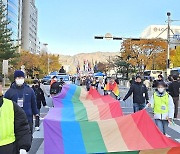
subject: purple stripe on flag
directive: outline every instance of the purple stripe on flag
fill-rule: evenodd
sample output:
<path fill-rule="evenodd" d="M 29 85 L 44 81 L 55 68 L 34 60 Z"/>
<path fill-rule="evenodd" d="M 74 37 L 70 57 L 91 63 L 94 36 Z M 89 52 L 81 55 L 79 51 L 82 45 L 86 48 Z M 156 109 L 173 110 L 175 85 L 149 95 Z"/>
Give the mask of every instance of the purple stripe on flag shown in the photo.
<path fill-rule="evenodd" d="M 63 107 L 61 100 L 61 99 L 65 98 L 66 95 L 70 87 L 70 85 L 68 84 L 66 85 L 64 85 L 62 89 L 61 93 L 56 96 L 53 97 L 53 103 L 55 108 L 58 107 Z"/>
<path fill-rule="evenodd" d="M 64 154 L 64 149 L 62 133 L 61 127 L 59 122 L 61 119 L 61 109 L 59 108 L 54 108 L 50 110 L 48 114 L 45 118 L 43 122 L 44 128 L 44 145 L 45 149 L 44 150 L 44 154 L 56 154 L 54 153 Z"/>

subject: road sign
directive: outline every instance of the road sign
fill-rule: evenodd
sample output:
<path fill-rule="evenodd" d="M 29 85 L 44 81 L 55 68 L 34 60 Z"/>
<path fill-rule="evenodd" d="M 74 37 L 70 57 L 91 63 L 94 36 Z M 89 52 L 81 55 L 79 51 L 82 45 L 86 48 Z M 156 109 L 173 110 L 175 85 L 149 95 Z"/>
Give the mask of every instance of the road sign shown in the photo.
<path fill-rule="evenodd" d="M 105 39 L 109 40 L 113 38 L 112 34 L 108 33 L 105 34 Z"/>
<path fill-rule="evenodd" d="M 8 75 L 8 60 L 3 60 L 3 64 L 2 69 L 3 67 L 2 72 L 4 75 Z"/>
<path fill-rule="evenodd" d="M 180 40 L 180 34 L 174 34 L 173 37 L 173 39 Z"/>

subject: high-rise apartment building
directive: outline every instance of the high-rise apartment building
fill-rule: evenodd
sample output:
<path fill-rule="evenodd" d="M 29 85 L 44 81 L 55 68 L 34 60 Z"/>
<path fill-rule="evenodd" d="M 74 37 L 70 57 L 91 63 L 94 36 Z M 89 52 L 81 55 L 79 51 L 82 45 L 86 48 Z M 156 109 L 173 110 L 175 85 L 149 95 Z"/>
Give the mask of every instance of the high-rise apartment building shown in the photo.
<path fill-rule="evenodd" d="M 35 5 L 35 0 L 23 0 L 22 3 L 22 39 L 21 46 L 22 44 L 22 49 L 32 52 L 32 53 L 36 53 L 37 51 L 38 46 L 37 44 L 38 40 L 37 35 L 37 27 L 38 15 L 38 11 Z"/>
<path fill-rule="evenodd" d="M 35 53 L 39 52 L 39 40 L 37 36 L 37 27 L 38 15 L 38 11 L 35 5 L 35 0 L 3 0 L 4 3 L 7 9 L 7 17 L 11 22 L 8 26 L 8 28 L 11 28 L 13 32 L 13 36 L 12 36 L 15 41 L 16 39 L 18 44 L 19 43 L 21 47 L 21 49 Z"/>
<path fill-rule="evenodd" d="M 7 14 L 6 12 L 7 16 L 6 16 L 9 21 L 11 21 L 9 25 L 8 24 L 8 28 L 12 29 L 13 34 L 12 37 L 14 38 L 11 38 L 18 41 L 21 37 L 21 21 L 20 17 L 21 19 L 20 12 L 22 7 L 19 5 L 21 5 L 19 0 L 3 0 L 4 4 L 6 8 Z"/>

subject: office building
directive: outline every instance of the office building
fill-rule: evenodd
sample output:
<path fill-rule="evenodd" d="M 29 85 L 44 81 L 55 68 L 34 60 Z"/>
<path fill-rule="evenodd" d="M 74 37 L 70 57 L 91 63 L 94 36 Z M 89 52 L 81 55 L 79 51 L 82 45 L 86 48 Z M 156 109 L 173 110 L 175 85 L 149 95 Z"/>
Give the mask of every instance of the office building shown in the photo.
<path fill-rule="evenodd" d="M 22 10 L 22 5 L 21 0 L 3 0 L 4 6 L 5 4 L 6 9 L 7 13 L 6 11 L 7 16 L 6 16 L 9 21 L 11 21 L 9 25 L 8 26 L 9 29 L 12 29 L 13 34 L 12 35 L 12 39 L 16 40 L 17 43 L 20 38 L 21 40 L 21 19 L 20 12 L 22 11 L 21 8 Z"/>
<path fill-rule="evenodd" d="M 149 26 L 145 29 L 141 35 L 141 38 L 149 39 L 160 38 L 166 40 L 167 40 L 167 25 L 151 25 Z M 180 26 L 176 26 L 172 25 L 169 27 L 171 28 L 170 35 L 170 43 L 171 41 L 170 47 L 173 48 L 174 48 L 178 45 L 180 45 L 180 37 L 178 39 L 177 36 L 180 36 L 180 30 Z"/>
<path fill-rule="evenodd" d="M 39 53 L 40 49 L 40 42 L 37 36 L 37 27 L 38 15 L 38 11 L 35 5 L 35 0 L 3 0 L 4 3 L 7 11 L 7 19 L 11 21 L 9 25 L 8 24 L 8 28 L 12 29 L 13 33 L 12 39 L 16 40 L 16 43 L 20 45 L 21 49 L 24 50 L 29 51 L 33 53 Z"/>
<path fill-rule="evenodd" d="M 39 42 L 37 36 L 37 25 L 38 15 L 38 11 L 35 5 L 35 0 L 23 0 L 22 3 L 22 11 L 22 39 L 21 46 L 22 44 L 22 49 L 25 50 L 29 51 L 33 53 L 36 53 L 38 49 L 37 49 L 38 47 L 37 42 Z"/>

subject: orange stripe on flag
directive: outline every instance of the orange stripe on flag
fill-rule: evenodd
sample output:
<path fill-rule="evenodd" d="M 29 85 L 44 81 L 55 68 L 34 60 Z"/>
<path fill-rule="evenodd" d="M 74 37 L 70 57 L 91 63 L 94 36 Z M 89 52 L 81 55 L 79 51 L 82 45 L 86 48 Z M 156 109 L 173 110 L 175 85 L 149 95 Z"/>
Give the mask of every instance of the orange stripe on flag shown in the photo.
<path fill-rule="evenodd" d="M 125 116 L 121 118 L 116 118 L 117 123 L 119 127 L 119 129 L 126 144 L 130 150 L 145 149 L 153 149 L 153 148 L 146 140 L 142 134 L 137 127 L 137 126 L 131 116 L 132 115 L 127 115 L 129 116 Z"/>
<path fill-rule="evenodd" d="M 129 151 L 129 150 L 123 138 L 122 139 L 122 135 L 115 120 L 114 119 L 110 119 L 110 120 L 101 121 L 97 121 L 103 138 L 105 144 L 108 152 L 127 151 Z"/>

